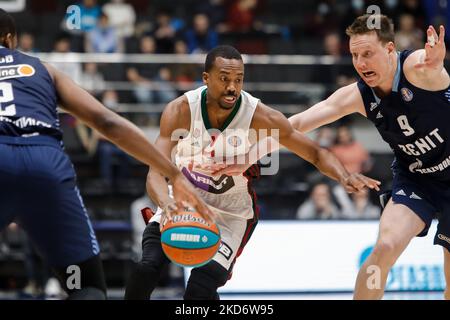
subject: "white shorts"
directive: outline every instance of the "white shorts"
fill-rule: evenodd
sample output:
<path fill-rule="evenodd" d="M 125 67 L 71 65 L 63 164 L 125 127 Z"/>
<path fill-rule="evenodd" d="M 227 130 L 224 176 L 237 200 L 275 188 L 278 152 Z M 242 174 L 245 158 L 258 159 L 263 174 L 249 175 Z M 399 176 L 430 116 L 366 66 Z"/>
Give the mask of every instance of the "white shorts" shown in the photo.
<path fill-rule="evenodd" d="M 248 241 L 255 228 L 258 221 L 258 217 L 255 211 L 253 217 L 250 219 L 245 219 L 230 215 L 220 215 L 224 219 L 223 223 L 219 221 L 217 222 L 221 235 L 221 243 L 218 251 L 213 259 L 229 271 L 231 271 L 232 268 L 236 259 L 241 253 Z"/>

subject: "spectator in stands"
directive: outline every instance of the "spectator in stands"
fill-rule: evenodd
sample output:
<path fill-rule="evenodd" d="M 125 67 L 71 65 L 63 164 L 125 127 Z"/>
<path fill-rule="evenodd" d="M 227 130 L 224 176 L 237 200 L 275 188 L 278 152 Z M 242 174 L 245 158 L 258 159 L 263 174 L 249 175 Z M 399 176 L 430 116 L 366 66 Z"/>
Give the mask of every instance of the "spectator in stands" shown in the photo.
<path fill-rule="evenodd" d="M 318 38 L 322 38 L 331 30 L 338 30 L 341 17 L 342 11 L 349 8 L 342 8 L 342 5 L 349 2 L 343 1 L 336 1 L 322 0 L 315 2 L 316 7 L 314 12 L 310 13 L 306 12 L 305 22 L 305 30 L 308 35 L 312 35 Z M 358 2 L 359 1 L 352 1 L 352 4 Z M 357 7 L 360 3 L 356 3 Z M 364 3 L 360 4 L 364 7 Z"/>
<path fill-rule="evenodd" d="M 34 47 L 34 36 L 30 33 L 26 32 L 22 32 L 18 40 L 18 48 L 21 52 L 30 54 L 31 53 L 36 53 L 37 51 Z"/>
<path fill-rule="evenodd" d="M 81 76 L 81 83 L 84 89 L 85 89 L 94 96 L 98 97 L 101 92 L 105 89 L 105 85 L 104 76 L 98 71 L 96 63 L 91 62 L 84 65 L 84 70 Z"/>
<path fill-rule="evenodd" d="M 64 58 L 68 58 L 72 55 L 70 39 L 70 36 L 66 34 L 61 34 L 56 40 L 54 44 L 54 49 L 51 56 L 49 60 L 53 61 L 57 60 L 59 62 L 50 62 L 54 67 L 60 71 L 66 74 L 74 81 L 81 86 L 81 79 L 82 69 L 80 63 L 76 62 L 66 62 Z"/>
<path fill-rule="evenodd" d="M 332 128 L 330 127 L 325 126 L 318 129 L 317 132 L 315 140 L 320 146 L 324 148 L 328 148 L 332 146 L 334 141 L 334 132 Z"/>
<path fill-rule="evenodd" d="M 175 42 L 174 49 L 174 53 L 177 54 L 188 54 L 188 48 L 187 44 L 184 40 L 180 39 L 177 39 Z"/>
<path fill-rule="evenodd" d="M 368 189 L 364 189 L 360 191 L 352 194 L 351 193 L 351 198 L 350 207 L 342 207 L 342 213 L 345 218 L 352 219 L 378 219 L 380 216 L 380 208 L 371 203 L 369 197 L 369 193 Z"/>
<path fill-rule="evenodd" d="M 99 18 L 97 26 L 90 31 L 86 34 L 85 49 L 86 52 L 97 53 L 112 53 L 123 52 L 124 47 L 122 39 L 118 37 L 117 33 L 114 27 L 110 26 L 108 17 L 106 14 L 102 13 Z"/>
<path fill-rule="evenodd" d="M 309 199 L 304 202 L 297 210 L 297 219 L 318 219 L 322 220 L 333 219 L 338 219 L 341 217 L 341 213 L 335 204 L 333 203 L 331 195 L 329 186 L 325 183 L 317 183 L 312 189 Z"/>
<path fill-rule="evenodd" d="M 369 155 L 367 151 L 359 142 L 355 141 L 350 130 L 347 126 L 343 125 L 338 128 L 337 131 L 335 143 L 330 149 L 342 163 L 345 167 L 349 173 L 357 173 L 366 172 L 370 169 L 371 165 L 371 161 Z"/>
<path fill-rule="evenodd" d="M 90 130 L 84 124 L 77 120 L 76 121 L 76 130 L 81 142 L 83 146 L 90 155 L 93 156 L 97 153 L 101 179 L 100 186 L 107 192 L 115 192 L 121 190 L 126 186 L 130 173 L 130 158 L 127 154 L 110 142 L 98 132 L 93 130 L 89 133 Z M 115 109 L 119 102 L 117 91 L 109 90 L 104 92 L 102 99 L 102 104 L 111 109 Z M 114 169 L 117 165 L 117 171 Z"/>
<path fill-rule="evenodd" d="M 117 92 L 113 90 L 107 90 L 103 93 L 102 98 L 102 104 L 106 106 L 108 108 L 113 110 L 117 108 L 119 104 L 119 97 Z"/>
<path fill-rule="evenodd" d="M 228 27 L 227 31 L 236 32 L 246 33 L 251 31 L 255 29 L 259 29 L 259 22 L 256 21 L 255 16 L 255 11 L 258 5 L 258 0 L 232 0 L 228 8 L 228 11 L 226 23 Z"/>
<path fill-rule="evenodd" d="M 158 71 L 157 76 L 153 79 L 155 84 L 155 89 L 154 102 L 156 103 L 165 104 L 169 102 L 177 97 L 177 93 L 172 83 L 172 75 L 171 70 L 167 67 L 161 67 Z"/>
<path fill-rule="evenodd" d="M 402 51 L 407 49 L 411 49 L 415 50 L 423 48 L 423 40 L 424 34 L 421 29 L 417 28 L 415 25 L 415 21 L 414 17 L 410 14 L 401 14 L 399 18 L 399 28 L 395 35 L 395 41 L 397 50 Z"/>
<path fill-rule="evenodd" d="M 202 13 L 199 13 L 193 16 L 193 27 L 185 32 L 185 36 L 188 48 L 189 53 L 206 53 L 218 45 L 218 36 L 217 32 L 210 28 L 210 24 L 208 16 Z"/>
<path fill-rule="evenodd" d="M 187 91 L 191 90 L 194 86 L 194 83 L 197 77 L 202 72 L 196 72 L 198 71 L 195 65 L 191 64 L 176 64 L 171 68 L 173 76 L 173 80 L 176 84 L 178 93 L 180 95 Z M 178 39 L 175 43 L 175 54 L 188 54 L 188 50 L 186 42 L 182 39 Z"/>
<path fill-rule="evenodd" d="M 433 1 L 411 0 L 400 0 L 400 3 L 398 12 L 400 12 L 404 14 L 409 14 L 413 16 L 415 21 L 415 26 L 420 29 L 422 30 L 426 27 L 425 22 L 425 10 L 422 4 L 422 2 L 435 2 Z"/>
<path fill-rule="evenodd" d="M 156 25 L 153 31 L 153 36 L 156 42 L 157 53 L 173 53 L 176 33 L 183 28 L 184 24 L 181 20 L 172 18 L 172 17 L 168 10 L 162 9 L 157 13 L 156 20 Z"/>
<path fill-rule="evenodd" d="M 136 14 L 133 6 L 128 3 L 125 3 L 124 0 L 111 0 L 102 7 L 102 11 L 108 16 L 110 23 L 116 30 L 118 38 L 124 38 L 131 37 L 134 33 L 134 25 L 136 21 Z"/>
<path fill-rule="evenodd" d="M 133 92 L 134 96 L 139 103 L 153 103 L 154 95 L 152 89 L 152 83 L 151 79 L 156 75 L 157 70 L 154 65 L 148 64 L 135 64 L 128 67 L 126 75 L 128 80 L 134 84 Z M 151 36 L 147 35 L 140 38 L 140 53 L 145 54 L 154 54 L 156 50 L 156 44 L 155 39 Z"/>
<path fill-rule="evenodd" d="M 323 43 L 324 54 L 329 55 L 339 60 L 342 56 L 342 43 L 341 38 L 338 32 L 330 32 L 325 35 Z"/>
<path fill-rule="evenodd" d="M 77 4 L 80 9 L 81 20 L 80 18 L 81 25 L 80 26 L 82 32 L 88 32 L 97 26 L 97 21 L 101 14 L 101 8 L 97 4 L 97 0 L 83 0 L 82 2 Z"/>
<path fill-rule="evenodd" d="M 225 19 L 226 8 L 225 5 L 225 0 L 209 0 L 207 1 L 201 1 L 196 7 L 195 12 L 201 12 L 209 17 L 211 27 L 220 33 L 226 30 Z"/>

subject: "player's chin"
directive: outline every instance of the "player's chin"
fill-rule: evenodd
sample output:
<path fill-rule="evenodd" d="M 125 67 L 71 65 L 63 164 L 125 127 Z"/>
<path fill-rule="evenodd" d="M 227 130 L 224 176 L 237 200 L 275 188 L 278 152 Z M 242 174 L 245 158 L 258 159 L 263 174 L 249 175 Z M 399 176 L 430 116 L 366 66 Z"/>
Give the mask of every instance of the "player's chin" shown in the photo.
<path fill-rule="evenodd" d="M 368 77 L 362 76 L 363 81 L 370 87 L 377 87 L 379 85 L 380 81 L 379 77 L 375 75 L 375 76 Z"/>
<path fill-rule="evenodd" d="M 222 109 L 226 109 L 228 110 L 233 108 L 235 104 L 236 103 L 229 103 L 223 100 L 221 100 L 219 104 Z"/>
<path fill-rule="evenodd" d="M 373 88 L 378 86 L 379 84 L 379 82 L 372 79 L 369 80 L 363 79 L 366 84 L 370 87 Z"/>

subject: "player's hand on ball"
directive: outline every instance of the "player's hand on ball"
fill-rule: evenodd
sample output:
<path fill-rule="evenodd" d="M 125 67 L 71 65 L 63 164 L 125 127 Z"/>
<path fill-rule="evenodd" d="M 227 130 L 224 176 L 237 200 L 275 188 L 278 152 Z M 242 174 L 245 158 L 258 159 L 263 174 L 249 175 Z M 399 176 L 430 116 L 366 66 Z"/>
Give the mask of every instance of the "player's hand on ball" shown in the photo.
<path fill-rule="evenodd" d="M 177 212 L 179 209 L 175 201 L 172 201 L 162 206 L 163 215 L 170 221 L 172 221 L 173 216 L 177 214 Z"/>
<path fill-rule="evenodd" d="M 341 183 L 344 187 L 347 192 L 350 193 L 356 192 L 361 190 L 366 187 L 371 189 L 375 189 L 376 191 L 380 191 L 379 186 L 381 183 L 380 181 L 370 178 L 358 173 L 355 173 L 351 174 L 342 180 Z"/>
<path fill-rule="evenodd" d="M 173 187 L 173 192 L 176 203 L 177 208 L 180 209 L 184 208 L 187 204 L 194 208 L 204 219 L 211 223 L 215 221 L 216 217 L 214 213 L 209 209 L 204 201 L 200 197 L 197 193 L 194 188 L 180 172 L 172 181 Z"/>

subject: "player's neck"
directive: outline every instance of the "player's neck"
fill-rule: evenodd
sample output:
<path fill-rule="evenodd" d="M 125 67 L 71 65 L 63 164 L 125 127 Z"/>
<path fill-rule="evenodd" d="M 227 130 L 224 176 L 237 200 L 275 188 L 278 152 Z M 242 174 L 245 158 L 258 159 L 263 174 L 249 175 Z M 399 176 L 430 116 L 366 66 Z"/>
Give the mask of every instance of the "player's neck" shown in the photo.
<path fill-rule="evenodd" d="M 236 106 L 232 108 L 228 109 L 223 108 L 216 102 L 212 102 L 207 100 L 206 106 L 207 105 L 208 116 L 210 123 L 213 128 L 221 128 Z"/>

